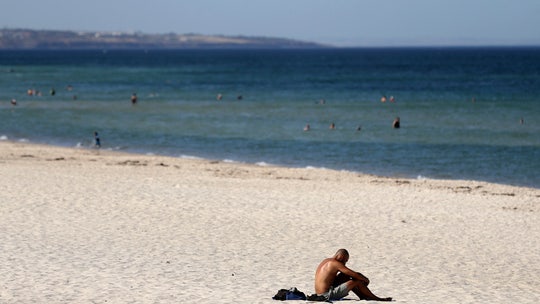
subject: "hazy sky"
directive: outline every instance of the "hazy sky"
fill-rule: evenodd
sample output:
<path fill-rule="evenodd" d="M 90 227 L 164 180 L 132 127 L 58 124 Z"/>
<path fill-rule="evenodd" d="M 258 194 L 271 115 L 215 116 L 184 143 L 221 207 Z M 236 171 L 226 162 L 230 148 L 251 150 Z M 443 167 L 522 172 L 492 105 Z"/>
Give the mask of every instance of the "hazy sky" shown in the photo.
<path fill-rule="evenodd" d="M 540 0 L 238 0 L 36 0 L 0 0 L 0 27 L 88 31 L 138 31 L 146 33 L 188 33 L 281 37 L 345 46 L 448 45 L 540 45 Z"/>

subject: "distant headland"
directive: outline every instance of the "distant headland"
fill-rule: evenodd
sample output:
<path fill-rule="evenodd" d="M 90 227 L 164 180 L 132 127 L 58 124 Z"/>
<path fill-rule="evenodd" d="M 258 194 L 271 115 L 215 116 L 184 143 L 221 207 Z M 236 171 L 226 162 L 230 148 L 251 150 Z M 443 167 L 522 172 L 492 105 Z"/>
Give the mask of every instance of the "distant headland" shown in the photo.
<path fill-rule="evenodd" d="M 282 38 L 260 37 L 232 36 L 169 33 L 165 34 L 149 34 L 137 32 L 133 33 L 119 32 L 85 32 L 50 30 L 12 29 L 0 29 L 0 50 L 20 50 L 43 49 L 57 50 L 68 49 L 80 50 L 89 49 L 194 49 L 198 48 L 207 49 L 228 48 L 232 49 L 249 48 L 255 49 L 274 48 L 288 49 L 301 48 L 322 48 L 331 46 L 314 43 Z"/>

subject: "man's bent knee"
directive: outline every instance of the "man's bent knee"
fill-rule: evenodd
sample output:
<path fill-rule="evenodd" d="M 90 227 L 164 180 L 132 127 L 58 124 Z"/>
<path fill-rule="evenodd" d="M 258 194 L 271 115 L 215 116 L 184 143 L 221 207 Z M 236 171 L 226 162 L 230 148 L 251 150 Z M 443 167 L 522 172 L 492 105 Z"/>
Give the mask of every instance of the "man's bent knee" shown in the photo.
<path fill-rule="evenodd" d="M 368 286 L 370 282 L 370 281 L 367 277 L 363 277 L 363 279 L 362 280 L 358 280 L 354 279 L 353 280 L 360 283 L 365 286 Z"/>

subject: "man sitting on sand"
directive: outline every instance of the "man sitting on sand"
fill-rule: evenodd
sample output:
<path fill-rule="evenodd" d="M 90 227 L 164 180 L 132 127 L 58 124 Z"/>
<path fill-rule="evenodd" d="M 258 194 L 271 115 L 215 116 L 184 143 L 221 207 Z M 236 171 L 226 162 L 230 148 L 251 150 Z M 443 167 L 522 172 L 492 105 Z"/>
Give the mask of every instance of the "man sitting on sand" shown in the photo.
<path fill-rule="evenodd" d="M 352 270 L 345 266 L 349 258 L 349 252 L 345 249 L 339 249 L 333 257 L 324 259 L 317 268 L 315 276 L 315 291 L 318 296 L 322 296 L 329 300 L 338 300 L 348 295 L 351 290 L 362 300 L 385 301 L 392 301 L 392 297 L 384 298 L 380 298 L 375 295 L 368 289 L 369 279 L 358 272 Z"/>

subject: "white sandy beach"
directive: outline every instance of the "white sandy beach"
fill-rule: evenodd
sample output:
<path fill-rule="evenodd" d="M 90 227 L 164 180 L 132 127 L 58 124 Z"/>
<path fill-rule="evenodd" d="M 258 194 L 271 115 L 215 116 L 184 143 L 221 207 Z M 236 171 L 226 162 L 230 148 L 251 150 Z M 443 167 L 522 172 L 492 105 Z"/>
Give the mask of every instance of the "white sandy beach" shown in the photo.
<path fill-rule="evenodd" d="M 348 266 L 371 278 L 371 289 L 376 295 L 393 297 L 397 303 L 540 303 L 540 190 L 468 181 L 405 180 L 318 169 L 292 169 L 119 153 L 107 151 L 72 149 L 2 141 L 0 147 L 0 303 L 276 303 L 270 298 L 281 288 L 296 287 L 307 294 L 313 293 L 313 278 L 317 264 L 340 248 L 347 248 L 351 255 Z M 352 293 L 346 300 L 358 300 Z"/>

